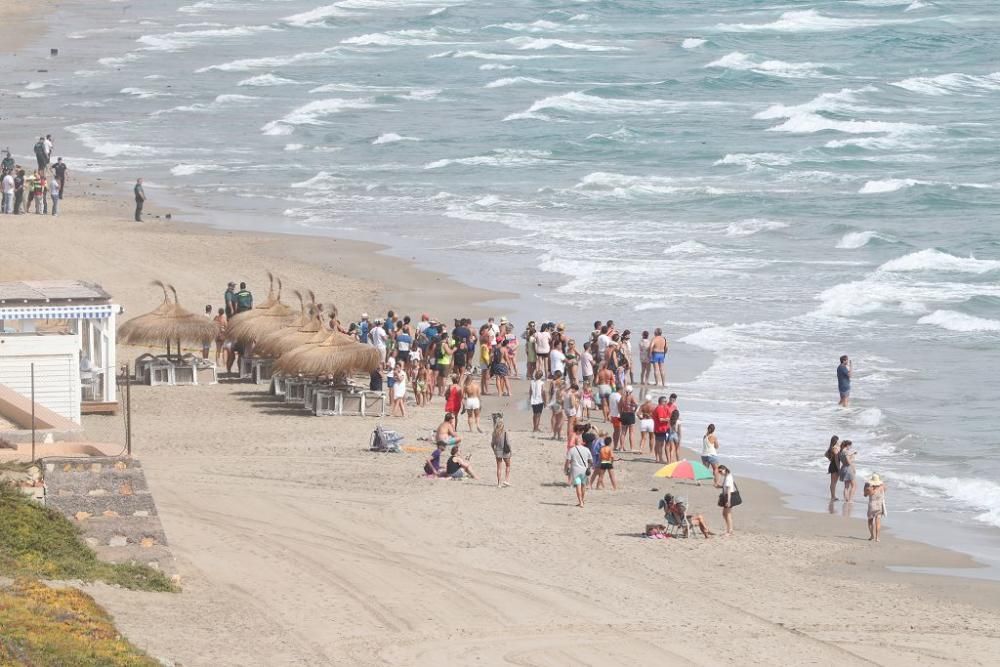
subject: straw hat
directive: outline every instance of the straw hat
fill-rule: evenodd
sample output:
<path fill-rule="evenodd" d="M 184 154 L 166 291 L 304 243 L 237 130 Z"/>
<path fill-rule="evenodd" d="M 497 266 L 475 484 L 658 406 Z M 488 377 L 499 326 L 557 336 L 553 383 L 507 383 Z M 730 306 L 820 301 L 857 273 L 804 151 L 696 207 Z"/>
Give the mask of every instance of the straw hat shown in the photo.
<path fill-rule="evenodd" d="M 873 487 L 881 486 L 883 483 L 879 475 L 877 473 L 872 475 L 870 479 L 868 480 L 868 484 Z"/>

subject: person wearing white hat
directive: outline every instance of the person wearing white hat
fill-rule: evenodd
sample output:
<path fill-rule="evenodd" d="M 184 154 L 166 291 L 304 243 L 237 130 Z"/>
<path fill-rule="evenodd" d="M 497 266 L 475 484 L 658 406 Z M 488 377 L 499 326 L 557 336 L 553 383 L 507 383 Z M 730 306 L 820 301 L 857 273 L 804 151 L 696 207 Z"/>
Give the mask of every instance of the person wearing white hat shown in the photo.
<path fill-rule="evenodd" d="M 880 542 L 881 519 L 886 515 L 885 494 L 885 485 L 878 474 L 873 474 L 864 486 L 864 496 L 868 498 L 868 510 L 867 515 L 870 534 L 869 541 Z"/>

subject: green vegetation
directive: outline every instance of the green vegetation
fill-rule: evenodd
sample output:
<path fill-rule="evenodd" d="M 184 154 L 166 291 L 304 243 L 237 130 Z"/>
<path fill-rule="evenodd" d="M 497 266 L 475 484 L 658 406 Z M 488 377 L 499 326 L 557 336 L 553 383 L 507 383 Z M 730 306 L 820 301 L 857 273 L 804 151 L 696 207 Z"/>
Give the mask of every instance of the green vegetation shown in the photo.
<path fill-rule="evenodd" d="M 34 577 L 48 579 L 93 581 L 97 580 L 131 589 L 151 591 L 174 591 L 175 587 L 162 572 L 141 564 L 113 564 L 98 560 L 93 550 L 82 541 L 78 529 L 67 519 L 56 511 L 40 506 L 9 485 L 0 485 L 0 575 L 15 577 Z"/>
<path fill-rule="evenodd" d="M 53 589 L 36 580 L 20 579 L 10 588 L 0 588 L 0 664 L 51 667 L 71 665 L 75 667 L 153 667 L 159 664 L 120 636 L 108 615 L 87 595 L 73 588 Z"/>

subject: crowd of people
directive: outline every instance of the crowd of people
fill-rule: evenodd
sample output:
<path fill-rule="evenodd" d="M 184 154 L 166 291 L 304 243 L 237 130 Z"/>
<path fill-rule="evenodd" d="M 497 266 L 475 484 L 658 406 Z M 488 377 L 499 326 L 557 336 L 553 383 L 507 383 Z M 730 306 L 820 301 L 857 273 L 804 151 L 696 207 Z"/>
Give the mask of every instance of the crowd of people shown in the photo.
<path fill-rule="evenodd" d="M 52 161 L 54 145 L 52 135 L 40 136 L 33 148 L 37 169 L 20 165 L 14 158 L 9 148 L 5 150 L 3 158 L 0 162 L 0 211 L 4 214 L 25 214 L 33 212 L 39 214 L 58 216 L 60 202 L 65 193 L 67 180 L 68 168 L 61 156 Z"/>
<path fill-rule="evenodd" d="M 441 401 L 445 415 L 433 435 L 434 449 L 424 464 L 423 474 L 433 478 L 477 479 L 469 454 L 462 453 L 462 422 L 468 432 L 482 433 L 483 395 L 512 396 L 510 379 L 527 378 L 527 404 L 531 410 L 532 431 L 565 443 L 564 476 L 576 495 L 577 507 L 585 507 L 587 490 L 619 489 L 614 467 L 623 453 L 650 456 L 660 464 L 678 463 L 684 438 L 677 394 L 655 394 L 647 388 L 665 387 L 668 342 L 660 328 L 640 333 L 636 359 L 630 329 L 619 330 L 613 320 L 597 321 L 583 345 L 567 334 L 564 323 L 530 321 L 519 334 L 507 317 L 489 318 L 476 328 L 470 318 L 454 319 L 451 326 L 425 313 L 417 321 L 389 310 L 384 318 L 362 313 L 358 321 L 344 325 L 333 311 L 324 326 L 375 348 L 382 363 L 370 375 L 369 388 L 378 391 L 387 390 L 392 417 L 406 418 L 408 401 L 422 408 Z M 743 503 L 731 469 L 720 460 L 721 446 L 716 426 L 709 423 L 702 438 L 701 463 L 710 470 L 727 536 L 733 534 L 733 509 Z M 224 306 L 215 311 L 207 305 L 204 314 L 220 325 L 215 357 L 230 373 L 240 351 L 225 336 L 228 319 L 254 307 L 253 296 L 245 283 L 230 282 L 223 296 Z M 852 503 L 855 492 L 854 454 L 851 441 L 833 438 L 828 449 L 831 500 L 837 500 L 837 484 L 844 483 L 844 501 Z M 490 440 L 496 464 L 497 487 L 510 486 L 512 446 L 502 413 L 493 413 Z M 713 534 L 703 516 L 687 512 L 685 500 L 668 495 L 660 504 L 669 523 L 678 519 L 684 531 L 696 527 L 706 538 Z M 864 496 L 869 499 L 870 540 L 878 541 L 885 508 L 885 485 L 876 474 L 864 486 Z M 841 406 L 849 401 L 852 366 L 845 355 L 837 371 Z M 634 388 L 636 360 L 642 392 Z M 542 421 L 547 409 L 550 417 L 544 431 Z M 209 358 L 211 346 L 205 345 L 202 356 Z M 603 430 L 593 426 L 596 419 L 604 423 Z"/>

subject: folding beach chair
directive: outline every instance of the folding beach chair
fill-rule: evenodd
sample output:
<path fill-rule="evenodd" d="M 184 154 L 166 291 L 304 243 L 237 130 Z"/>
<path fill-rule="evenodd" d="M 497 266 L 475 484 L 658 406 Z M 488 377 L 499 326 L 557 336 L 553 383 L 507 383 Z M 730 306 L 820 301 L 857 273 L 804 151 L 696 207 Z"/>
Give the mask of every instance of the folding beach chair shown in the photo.
<path fill-rule="evenodd" d="M 393 453 L 402 453 L 403 436 L 395 431 L 385 429 L 382 425 L 378 425 L 374 430 L 370 442 L 370 451 L 376 452 Z"/>

